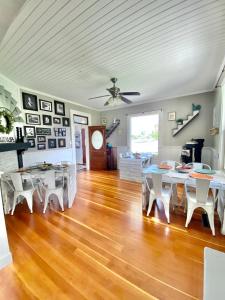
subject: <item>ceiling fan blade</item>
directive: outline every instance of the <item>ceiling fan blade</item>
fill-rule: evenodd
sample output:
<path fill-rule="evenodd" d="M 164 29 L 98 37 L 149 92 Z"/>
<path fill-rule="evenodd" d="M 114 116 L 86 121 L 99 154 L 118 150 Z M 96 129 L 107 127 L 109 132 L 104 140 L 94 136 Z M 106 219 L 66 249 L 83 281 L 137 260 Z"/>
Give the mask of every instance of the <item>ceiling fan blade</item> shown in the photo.
<path fill-rule="evenodd" d="M 104 97 L 110 97 L 110 95 L 105 95 L 101 96 L 91 98 L 87 99 L 90 100 Z"/>
<path fill-rule="evenodd" d="M 140 93 L 138 92 L 123 92 L 119 93 L 120 95 L 131 96 L 136 96 L 134 95 L 139 96 L 140 96 Z"/>
<path fill-rule="evenodd" d="M 132 102 L 132 101 L 126 98 L 121 95 L 120 96 L 122 101 L 128 104 L 131 104 Z"/>

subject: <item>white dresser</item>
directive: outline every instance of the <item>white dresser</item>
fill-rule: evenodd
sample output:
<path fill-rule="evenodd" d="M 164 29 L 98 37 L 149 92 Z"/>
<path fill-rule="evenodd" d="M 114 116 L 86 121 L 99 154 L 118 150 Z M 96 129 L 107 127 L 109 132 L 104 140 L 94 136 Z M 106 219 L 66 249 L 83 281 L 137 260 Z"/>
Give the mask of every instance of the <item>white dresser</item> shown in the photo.
<path fill-rule="evenodd" d="M 145 164 L 145 162 L 150 158 L 139 158 L 141 159 L 133 158 L 119 158 L 119 169 L 120 179 L 131 180 L 129 181 L 141 182 L 142 180 L 142 171 Z"/>

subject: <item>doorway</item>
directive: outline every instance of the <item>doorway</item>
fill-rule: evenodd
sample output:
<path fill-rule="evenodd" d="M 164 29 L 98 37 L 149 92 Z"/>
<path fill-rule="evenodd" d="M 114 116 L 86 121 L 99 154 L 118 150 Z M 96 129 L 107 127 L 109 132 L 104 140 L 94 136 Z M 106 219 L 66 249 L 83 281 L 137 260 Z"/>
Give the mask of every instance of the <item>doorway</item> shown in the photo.
<path fill-rule="evenodd" d="M 88 125 L 75 124 L 75 143 L 76 157 L 76 161 L 77 171 L 85 170 L 87 169 L 86 148 L 86 134 L 88 126 Z"/>
<path fill-rule="evenodd" d="M 84 170 L 90 170 L 90 162 L 89 149 L 89 145 L 88 126 L 91 125 L 91 114 L 85 112 L 73 110 L 70 110 L 71 127 L 72 149 L 72 155 L 74 164 L 76 164 L 77 170 L 77 171 Z"/>

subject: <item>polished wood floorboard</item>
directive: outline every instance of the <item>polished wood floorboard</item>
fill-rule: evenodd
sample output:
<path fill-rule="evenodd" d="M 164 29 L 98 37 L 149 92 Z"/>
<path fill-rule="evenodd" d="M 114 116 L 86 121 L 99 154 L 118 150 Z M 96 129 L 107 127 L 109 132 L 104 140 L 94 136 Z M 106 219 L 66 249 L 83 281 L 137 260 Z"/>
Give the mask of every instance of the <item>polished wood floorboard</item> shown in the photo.
<path fill-rule="evenodd" d="M 145 299 L 202 299 L 203 277 L 203 251 L 206 246 L 225 252 L 225 238 L 219 232 L 219 224 L 216 220 L 216 237 L 212 236 L 209 228 L 204 228 L 201 222 L 201 216 L 199 212 L 195 213 L 188 229 L 184 228 L 185 216 L 181 208 L 171 212 L 171 225 L 167 224 L 162 207 L 159 202 L 155 205 L 150 217 L 142 213 L 140 184 L 118 179 L 117 172 L 96 172 L 92 171 L 78 173 L 78 191 L 75 203 L 71 209 L 60 212 L 57 203 L 52 203 L 44 216 L 41 211 L 42 206 L 35 200 L 34 213 L 30 214 L 25 202 L 17 206 L 14 216 L 6 216 L 6 221 L 10 246 L 12 252 L 14 263 L 10 266 L 0 271 L 0 299 L 90 299 L 124 299 L 128 300 Z"/>

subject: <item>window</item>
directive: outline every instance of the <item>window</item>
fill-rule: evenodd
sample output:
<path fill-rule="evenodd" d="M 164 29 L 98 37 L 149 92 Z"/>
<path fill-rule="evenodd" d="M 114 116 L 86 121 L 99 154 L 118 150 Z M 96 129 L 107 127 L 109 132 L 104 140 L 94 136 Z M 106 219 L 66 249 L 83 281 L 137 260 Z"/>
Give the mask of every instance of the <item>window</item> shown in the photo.
<path fill-rule="evenodd" d="M 133 153 L 139 152 L 143 153 L 150 152 L 154 153 L 158 153 L 158 138 L 159 118 L 159 114 L 157 113 L 151 114 L 144 114 L 140 115 L 130 116 L 129 128 L 129 132 L 130 148 Z"/>

